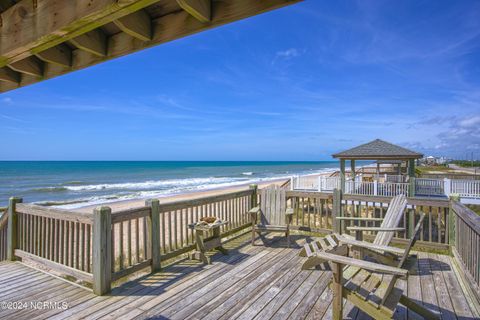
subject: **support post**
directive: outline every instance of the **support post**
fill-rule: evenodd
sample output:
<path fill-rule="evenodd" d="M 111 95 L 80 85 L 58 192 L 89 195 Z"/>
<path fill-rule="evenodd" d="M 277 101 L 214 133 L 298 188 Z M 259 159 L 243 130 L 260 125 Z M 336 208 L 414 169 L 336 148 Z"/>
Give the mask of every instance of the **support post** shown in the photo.
<path fill-rule="evenodd" d="M 409 187 L 408 196 L 410 197 L 414 197 L 415 195 L 415 177 L 409 177 Z"/>
<path fill-rule="evenodd" d="M 258 185 L 254 184 L 252 184 L 248 187 L 252 190 L 251 203 L 251 208 L 253 208 L 257 206 L 258 202 Z"/>
<path fill-rule="evenodd" d="M 342 191 L 336 188 L 335 188 L 333 192 L 333 209 L 332 207 L 333 215 L 333 222 L 332 220 L 333 228 L 334 232 L 341 234 L 343 230 L 343 221 L 341 220 L 337 220 L 336 217 L 341 217 L 342 215 Z"/>
<path fill-rule="evenodd" d="M 339 320 L 343 319 L 343 287 L 342 283 L 343 279 L 343 265 L 336 263 L 331 263 L 333 273 L 332 292 L 333 290 L 332 313 L 332 319 Z"/>
<path fill-rule="evenodd" d="M 318 191 L 321 192 L 322 190 L 322 180 L 323 176 L 318 176 Z"/>
<path fill-rule="evenodd" d="M 93 237 L 93 290 L 96 295 L 103 295 L 108 293 L 111 289 L 112 252 L 111 233 L 112 232 L 111 213 L 111 207 L 103 206 L 95 209 L 94 212 Z"/>
<path fill-rule="evenodd" d="M 149 252 L 152 260 L 151 271 L 154 272 L 161 270 L 160 247 L 160 214 L 159 209 L 160 203 L 158 199 L 150 199 L 145 202 L 145 205 L 151 208 L 151 215 L 147 217 L 147 229 L 149 233 L 147 240 L 149 243 Z"/>
<path fill-rule="evenodd" d="M 14 252 L 17 247 L 17 229 L 18 231 L 17 223 L 16 204 L 23 202 L 22 198 L 12 197 L 9 200 L 8 212 L 7 237 L 7 260 L 11 261 L 15 261 L 15 252 Z"/>
<path fill-rule="evenodd" d="M 291 176 L 290 179 L 290 190 L 293 191 L 294 189 L 294 176 Z"/>
<path fill-rule="evenodd" d="M 340 159 L 340 188 L 342 192 L 345 192 L 345 159 Z"/>
<path fill-rule="evenodd" d="M 413 235 L 414 237 L 415 221 L 415 212 L 413 208 L 408 210 L 408 216 L 409 214 L 408 223 L 408 235 L 409 239 L 412 239 Z"/>
<path fill-rule="evenodd" d="M 378 180 L 376 179 L 374 180 L 373 189 L 373 195 L 376 196 L 378 195 Z"/>
<path fill-rule="evenodd" d="M 355 181 L 356 172 L 355 171 L 355 160 L 351 160 L 350 162 L 351 168 L 351 176 L 353 181 Z"/>

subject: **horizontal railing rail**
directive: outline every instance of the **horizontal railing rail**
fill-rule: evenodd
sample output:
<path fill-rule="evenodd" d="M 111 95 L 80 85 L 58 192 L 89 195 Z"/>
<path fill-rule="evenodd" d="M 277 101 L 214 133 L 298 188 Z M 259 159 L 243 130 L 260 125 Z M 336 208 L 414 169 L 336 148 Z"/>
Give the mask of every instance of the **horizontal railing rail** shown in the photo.
<path fill-rule="evenodd" d="M 478 299 L 480 299 L 480 216 L 462 204 L 456 201 L 452 201 L 452 213 L 455 215 L 454 220 L 455 226 L 454 231 L 455 235 L 452 249 L 454 256 L 461 265 L 468 282 L 473 289 Z"/>

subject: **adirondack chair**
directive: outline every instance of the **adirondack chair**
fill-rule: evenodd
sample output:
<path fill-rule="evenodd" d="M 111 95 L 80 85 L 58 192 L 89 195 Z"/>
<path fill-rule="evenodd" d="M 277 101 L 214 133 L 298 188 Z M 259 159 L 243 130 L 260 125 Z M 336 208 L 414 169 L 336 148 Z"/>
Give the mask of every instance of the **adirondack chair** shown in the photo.
<path fill-rule="evenodd" d="M 363 242 L 363 231 L 377 231 L 373 244 L 379 246 L 388 246 L 390 243 L 396 231 L 403 231 L 404 228 L 397 227 L 403 216 L 403 212 L 407 205 L 407 198 L 403 195 L 398 195 L 391 200 L 384 218 L 348 217 L 336 217 L 340 221 L 365 221 L 367 222 L 382 221 L 381 226 L 377 227 L 351 226 L 346 229 L 356 233 L 355 239 L 347 235 L 333 234 L 321 239 L 305 244 L 299 255 L 310 258 L 303 264 L 312 267 L 314 262 L 307 253 L 315 252 L 320 250 L 324 250 L 338 254 L 347 254 L 345 248 L 338 247 L 342 238 L 344 244 L 347 241 L 356 241 L 356 245 L 350 243 L 354 250 L 359 252 L 358 257 L 368 256 L 379 262 L 390 265 L 394 265 L 396 256 L 389 252 L 358 246 L 359 242 Z"/>
<path fill-rule="evenodd" d="M 427 319 L 440 319 L 440 315 L 417 303 L 403 293 L 403 288 L 396 282 L 399 278 L 408 276 L 408 271 L 403 269 L 404 265 L 415 242 L 416 237 L 425 216 L 422 214 L 420 220 L 415 229 L 415 233 L 410 240 L 399 261 L 397 266 L 394 267 L 368 261 L 356 259 L 348 257 L 321 251 L 314 253 L 315 257 L 320 261 L 329 263 L 333 272 L 333 278 L 330 286 L 333 291 L 334 296 L 332 304 L 334 320 L 342 319 L 343 315 L 343 298 L 348 300 L 360 309 L 375 319 L 388 319 L 393 317 L 396 308 L 399 303 Z M 390 247 L 371 244 L 371 249 L 385 251 L 394 253 L 398 253 L 398 248 L 394 248 Z"/>
<path fill-rule="evenodd" d="M 262 231 L 275 232 L 283 232 L 287 238 L 287 246 L 290 247 L 290 225 L 294 212 L 292 208 L 286 208 L 287 203 L 286 198 L 286 190 L 275 185 L 271 185 L 266 188 L 261 189 L 259 206 L 252 208 L 249 212 L 251 216 L 252 226 L 252 245 L 254 245 L 256 232 L 260 235 Z"/>

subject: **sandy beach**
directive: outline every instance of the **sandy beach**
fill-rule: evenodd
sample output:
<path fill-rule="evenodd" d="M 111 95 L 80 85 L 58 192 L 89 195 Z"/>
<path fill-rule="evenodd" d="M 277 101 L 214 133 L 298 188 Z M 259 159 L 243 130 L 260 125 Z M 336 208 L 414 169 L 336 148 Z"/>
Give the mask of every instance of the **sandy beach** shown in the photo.
<path fill-rule="evenodd" d="M 239 191 L 244 190 L 249 188 L 248 184 L 242 185 L 218 189 L 213 189 L 209 190 L 199 191 L 188 193 L 184 193 L 162 197 L 159 197 L 161 203 L 166 203 L 183 200 L 189 200 L 202 197 L 213 196 L 225 193 Z M 83 212 L 92 212 L 95 208 L 103 205 L 108 206 L 112 209 L 112 212 L 124 210 L 132 208 L 144 206 L 147 199 L 134 199 L 132 200 L 126 200 L 115 202 L 110 202 L 102 204 L 91 205 L 75 209 L 72 211 Z M 257 184 L 258 188 L 262 188 L 269 185 L 274 184 L 281 185 L 288 181 L 282 178 L 281 180 L 277 180 L 260 183 Z"/>

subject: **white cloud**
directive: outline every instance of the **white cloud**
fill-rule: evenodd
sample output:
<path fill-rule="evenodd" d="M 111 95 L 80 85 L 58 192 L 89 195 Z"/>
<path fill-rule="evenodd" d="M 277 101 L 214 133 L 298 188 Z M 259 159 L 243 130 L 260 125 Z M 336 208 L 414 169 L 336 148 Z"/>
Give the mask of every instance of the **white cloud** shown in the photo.
<path fill-rule="evenodd" d="M 278 51 L 276 54 L 277 57 L 288 59 L 300 56 L 301 54 L 301 52 L 295 48 L 289 48 L 289 49 L 282 51 Z"/>
<path fill-rule="evenodd" d="M 2 102 L 6 104 L 12 104 L 13 102 L 13 101 L 10 97 L 6 97 L 2 99 Z"/>

